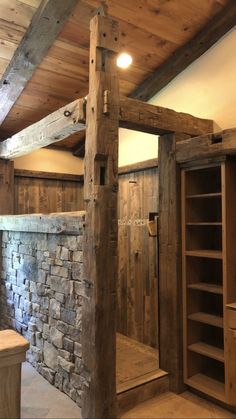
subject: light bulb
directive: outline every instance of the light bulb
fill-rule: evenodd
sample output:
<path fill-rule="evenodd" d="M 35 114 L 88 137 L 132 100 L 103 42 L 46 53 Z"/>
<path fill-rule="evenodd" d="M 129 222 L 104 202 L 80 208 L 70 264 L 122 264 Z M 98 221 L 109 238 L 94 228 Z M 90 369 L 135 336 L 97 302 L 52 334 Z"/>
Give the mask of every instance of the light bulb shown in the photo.
<path fill-rule="evenodd" d="M 118 56 L 117 61 L 117 66 L 123 69 L 124 69 L 128 68 L 131 64 L 132 62 L 132 58 L 129 54 L 125 53 L 122 53 Z"/>

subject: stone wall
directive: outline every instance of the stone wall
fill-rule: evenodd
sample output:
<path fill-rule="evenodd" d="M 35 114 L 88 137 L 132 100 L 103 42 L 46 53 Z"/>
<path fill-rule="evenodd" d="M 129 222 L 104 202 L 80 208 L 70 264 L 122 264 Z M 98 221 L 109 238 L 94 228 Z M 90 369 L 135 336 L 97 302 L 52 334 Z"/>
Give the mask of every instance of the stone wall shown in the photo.
<path fill-rule="evenodd" d="M 30 346 L 27 356 L 28 361 L 50 382 L 73 399 L 80 407 L 84 380 L 82 375 L 83 371 L 81 344 L 82 310 L 83 251 L 83 219 L 77 219 L 77 230 L 71 234 L 65 233 L 59 234 L 13 231 L 2 231 L 2 237 L 0 319 L 1 328 L 14 328 L 29 340 Z"/>

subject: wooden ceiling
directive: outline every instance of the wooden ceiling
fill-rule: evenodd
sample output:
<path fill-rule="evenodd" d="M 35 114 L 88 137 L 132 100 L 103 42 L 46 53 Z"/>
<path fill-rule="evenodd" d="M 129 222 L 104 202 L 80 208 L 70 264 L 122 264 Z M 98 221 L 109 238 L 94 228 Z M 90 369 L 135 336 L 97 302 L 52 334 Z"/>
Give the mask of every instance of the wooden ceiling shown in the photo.
<path fill-rule="evenodd" d="M 129 96 L 169 58 L 181 47 L 190 41 L 202 28 L 206 27 L 210 20 L 223 9 L 228 2 L 227 0 L 107 0 L 108 14 L 120 22 L 121 40 L 121 51 L 125 51 L 131 54 L 133 58 L 133 65 L 127 70 L 120 70 L 120 90 L 123 95 Z M 88 89 L 89 22 L 98 7 L 102 6 L 103 0 L 79 0 L 67 22 L 45 57 L 35 71 L 32 77 L 0 127 L 0 139 L 4 139 L 42 118 L 71 101 L 87 95 Z M 0 0 L 0 75 L 3 75 L 31 21 L 33 15 L 40 4 L 40 0 Z M 55 145 L 73 149 L 81 138 L 77 135 Z"/>

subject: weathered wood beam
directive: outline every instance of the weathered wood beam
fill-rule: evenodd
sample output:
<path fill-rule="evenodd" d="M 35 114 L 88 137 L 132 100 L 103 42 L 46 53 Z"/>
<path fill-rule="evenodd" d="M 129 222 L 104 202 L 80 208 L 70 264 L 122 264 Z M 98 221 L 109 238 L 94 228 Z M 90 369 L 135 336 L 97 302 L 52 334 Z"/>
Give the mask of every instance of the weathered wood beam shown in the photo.
<path fill-rule="evenodd" d="M 236 154 L 236 128 L 232 129 L 224 130 L 218 133 L 206 135 L 185 140 L 177 143 L 176 148 L 176 159 L 178 163 L 182 163 L 193 160 L 197 159 L 201 159 L 223 155 Z"/>
<path fill-rule="evenodd" d="M 86 99 L 78 99 L 54 112 L 6 140 L 0 143 L 0 158 L 7 159 L 12 159 L 24 155 L 41 148 L 48 146 L 65 138 L 72 134 L 85 129 L 86 119 Z M 198 118 L 188 114 L 175 112 L 173 110 L 149 104 L 133 99 L 121 97 L 119 109 L 119 126 L 158 135 L 165 133 L 175 132 L 181 134 L 195 136 L 208 133 L 213 131 L 213 121 L 211 120 Z M 81 142 L 81 149 L 76 151 L 83 157 L 83 142 Z"/>
<path fill-rule="evenodd" d="M 85 383 L 82 400 L 82 417 L 87 418 L 117 418 L 116 393 L 116 309 L 117 263 L 118 222 L 117 211 L 118 179 L 118 136 L 119 114 L 119 84 L 116 61 L 119 50 L 119 32 L 117 22 L 97 14 L 91 21 L 89 88 L 87 108 L 87 125 L 86 138 L 84 191 L 86 215 L 84 258 L 85 277 L 84 282 L 84 296 L 82 310 L 82 359 L 85 366 Z"/>
<path fill-rule="evenodd" d="M 0 231 L 5 231 L 36 232 L 40 233 L 61 234 L 74 234 L 72 235 L 82 234 L 84 229 L 85 215 L 85 211 L 75 211 L 77 212 L 42 214 L 20 215 L 10 215 L 0 216 Z"/>
<path fill-rule="evenodd" d="M 153 134 L 161 135 L 165 133 L 176 132 L 187 134 L 194 136 L 203 134 L 213 132 L 213 121 L 211 120 L 199 118 L 193 116 L 189 114 L 177 112 L 167 108 L 157 106 L 142 102 L 138 100 L 124 97 L 120 97 L 120 117 L 119 126 L 126 128 L 141 131 Z"/>
<path fill-rule="evenodd" d="M 160 328 L 159 332 L 160 368 L 168 372 L 170 380 L 170 390 L 178 393 L 183 390 L 183 376 L 182 309 L 181 251 L 180 188 L 180 169 L 176 162 L 175 156 L 176 140 L 174 134 L 169 134 L 159 139 L 159 308 Z"/>
<path fill-rule="evenodd" d="M 28 28 L 7 68 L 0 81 L 0 124 L 3 122 L 12 107 L 24 89 L 27 83 L 32 76 L 35 70 L 42 60 L 58 35 L 67 19 L 70 15 L 78 0 L 43 0 L 36 11 Z"/>
<path fill-rule="evenodd" d="M 236 0 L 230 0 L 222 10 L 217 14 L 186 44 L 178 49 L 160 66 L 156 70 L 152 75 L 148 78 L 136 89 L 133 92 L 130 96 L 134 98 L 146 101 L 155 95 L 171 81 L 204 53 L 224 35 L 236 24 Z"/>
<path fill-rule="evenodd" d="M 54 112 L 38 122 L 28 127 L 4 141 L 0 145 L 0 158 L 5 159 L 13 159 L 29 153 L 59 141 L 81 130 L 84 130 L 85 124 L 84 101 L 83 99 L 78 99 Z"/>

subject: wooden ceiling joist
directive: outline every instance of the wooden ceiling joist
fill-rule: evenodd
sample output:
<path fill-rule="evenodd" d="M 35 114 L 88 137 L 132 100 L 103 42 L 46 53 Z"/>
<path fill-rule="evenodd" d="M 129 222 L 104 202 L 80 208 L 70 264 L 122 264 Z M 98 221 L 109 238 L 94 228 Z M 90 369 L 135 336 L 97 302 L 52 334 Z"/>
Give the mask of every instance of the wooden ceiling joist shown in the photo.
<path fill-rule="evenodd" d="M 54 112 L 36 123 L 28 127 L 4 141 L 0 145 L 0 158 L 7 159 L 13 159 L 29 153 L 36 150 L 53 144 L 77 132 L 85 130 L 86 118 L 85 99 L 78 99 Z M 159 135 L 165 133 L 175 132 L 182 133 L 194 136 L 205 134 L 213 131 L 213 121 L 205 119 L 198 118 L 188 114 L 176 112 L 172 110 L 141 102 L 133 99 L 120 97 L 119 126 L 131 129 Z"/>
<path fill-rule="evenodd" d="M 75 133 L 85 129 L 84 99 L 78 99 L 54 112 L 36 123 L 31 125 L 8 139 L 0 143 L 0 158 L 7 159 L 13 159 L 32 152 L 44 147 L 48 146 L 65 138 Z"/>
<path fill-rule="evenodd" d="M 188 162 L 192 160 L 199 159 L 205 159 L 217 156 L 236 154 L 236 128 L 222 131 L 218 133 L 200 136 L 183 141 L 176 144 L 176 161 L 179 163 L 183 163 Z"/>
<path fill-rule="evenodd" d="M 24 89 L 27 83 L 31 78 L 35 70 L 45 56 L 70 15 L 78 0 L 43 0 L 36 11 L 28 28 L 7 68 L 0 82 L 0 124 L 4 121 L 10 110 Z"/>
<path fill-rule="evenodd" d="M 210 20 L 208 24 L 201 29 L 188 43 L 179 48 L 149 77 L 136 89 L 131 93 L 130 97 L 142 100 L 147 101 L 155 95 L 178 75 L 203 54 L 214 44 L 231 29 L 236 25 L 236 0 L 230 0 L 223 9 Z"/>

